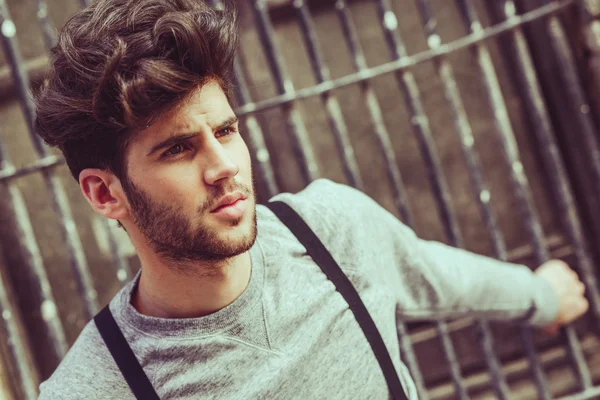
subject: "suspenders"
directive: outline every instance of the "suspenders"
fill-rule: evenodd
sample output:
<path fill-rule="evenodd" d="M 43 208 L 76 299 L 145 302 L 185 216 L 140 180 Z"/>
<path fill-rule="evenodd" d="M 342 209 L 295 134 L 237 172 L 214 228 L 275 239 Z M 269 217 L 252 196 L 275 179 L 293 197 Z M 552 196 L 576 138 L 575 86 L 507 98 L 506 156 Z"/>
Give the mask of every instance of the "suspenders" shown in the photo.
<path fill-rule="evenodd" d="M 352 284 L 323 244 L 306 223 L 287 203 L 276 201 L 266 204 L 277 216 L 294 234 L 306 249 L 315 262 L 335 285 L 338 292 L 344 297 L 366 337 L 381 367 L 388 385 L 389 390 L 394 400 L 406 400 L 407 398 L 402 387 L 397 373 L 381 336 L 375 324 Z"/>
<path fill-rule="evenodd" d="M 99 312 L 94 318 L 96 324 L 100 334 L 129 386 L 137 399 L 160 400 L 160 399 L 124 337 L 120 329 L 116 323 L 108 305 L 104 309 Z"/>
<path fill-rule="evenodd" d="M 301 217 L 287 203 L 276 201 L 265 204 L 292 232 L 307 250 L 309 254 L 326 275 L 335 285 L 338 292 L 344 297 L 366 337 L 383 371 L 391 395 L 394 400 L 408 400 L 402 387 L 397 373 L 380 334 L 366 308 L 349 280 L 323 244 Z M 132 391 L 138 400 L 158 400 L 159 398 L 115 321 L 107 305 L 94 319 L 100 333 L 121 372 Z"/>

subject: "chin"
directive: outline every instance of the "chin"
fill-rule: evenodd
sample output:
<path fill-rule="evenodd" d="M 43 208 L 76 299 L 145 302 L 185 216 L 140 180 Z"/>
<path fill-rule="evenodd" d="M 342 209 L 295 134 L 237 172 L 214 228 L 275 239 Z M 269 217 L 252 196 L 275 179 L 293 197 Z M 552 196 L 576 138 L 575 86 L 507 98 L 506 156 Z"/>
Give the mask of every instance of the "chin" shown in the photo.
<path fill-rule="evenodd" d="M 215 232 L 218 236 L 222 236 L 224 240 L 245 241 L 250 240 L 254 241 L 256 234 L 256 214 L 254 209 L 247 211 L 242 217 L 236 220 L 226 221 L 219 220 L 215 228 Z"/>

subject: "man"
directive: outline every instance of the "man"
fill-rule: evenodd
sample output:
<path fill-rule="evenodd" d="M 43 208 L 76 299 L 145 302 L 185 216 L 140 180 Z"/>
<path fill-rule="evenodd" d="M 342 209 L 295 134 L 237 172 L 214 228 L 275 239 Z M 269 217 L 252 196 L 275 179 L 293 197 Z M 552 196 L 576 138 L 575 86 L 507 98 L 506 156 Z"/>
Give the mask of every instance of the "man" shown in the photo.
<path fill-rule="evenodd" d="M 228 100 L 229 68 L 236 45 L 235 17 L 228 11 L 216 11 L 197 0 L 101 0 L 76 14 L 63 28 L 52 55 L 49 76 L 36 96 L 38 133 L 50 144 L 60 147 L 89 204 L 99 215 L 119 221 L 128 233 L 141 261 L 141 273 L 116 295 L 102 315 L 113 317 L 117 327 L 108 334 L 103 330 L 107 319 L 90 321 L 51 378 L 41 385 L 41 399 L 133 399 L 139 384 L 162 399 L 195 399 L 388 398 L 390 391 L 381 366 L 348 304 L 295 236 L 270 209 L 255 203 L 249 152 L 238 131 L 238 122 Z M 523 319 L 552 331 L 582 315 L 588 308 L 583 285 L 565 263 L 553 260 L 533 273 L 525 267 L 508 264 L 414 237 L 414 233 L 364 194 L 353 189 L 321 179 L 297 195 L 283 194 L 276 197 L 297 211 L 324 244 L 358 293 L 374 322 L 408 398 L 417 399 L 414 385 L 399 356 L 397 321 L 450 318 L 462 315 L 506 320 Z M 124 346 L 117 347 L 114 340 L 122 334 Z M 130 353 L 134 356 L 123 365 L 122 356 Z"/>

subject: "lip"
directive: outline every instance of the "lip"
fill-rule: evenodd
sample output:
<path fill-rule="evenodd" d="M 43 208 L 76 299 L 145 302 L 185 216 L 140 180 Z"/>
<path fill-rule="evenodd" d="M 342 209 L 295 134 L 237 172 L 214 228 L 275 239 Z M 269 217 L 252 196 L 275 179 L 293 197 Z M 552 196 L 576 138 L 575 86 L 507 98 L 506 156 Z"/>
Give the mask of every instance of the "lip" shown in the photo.
<path fill-rule="evenodd" d="M 220 211 L 221 208 L 226 208 L 226 207 L 234 205 L 237 201 L 243 199 L 247 199 L 239 192 L 234 192 L 236 193 L 229 194 L 221 198 L 221 199 L 217 204 L 215 207 L 211 212 L 212 213 L 216 213 L 216 212 Z"/>
<path fill-rule="evenodd" d="M 248 201 L 244 198 L 240 198 L 233 203 L 221 206 L 210 214 L 219 219 L 232 222 L 235 221 L 239 221 L 243 216 L 247 208 Z"/>
<path fill-rule="evenodd" d="M 245 196 L 238 192 L 224 196 L 217 204 L 217 206 L 210 213 L 219 219 L 232 222 L 235 221 L 239 221 L 243 216 L 247 208 L 247 204 L 248 202 Z"/>

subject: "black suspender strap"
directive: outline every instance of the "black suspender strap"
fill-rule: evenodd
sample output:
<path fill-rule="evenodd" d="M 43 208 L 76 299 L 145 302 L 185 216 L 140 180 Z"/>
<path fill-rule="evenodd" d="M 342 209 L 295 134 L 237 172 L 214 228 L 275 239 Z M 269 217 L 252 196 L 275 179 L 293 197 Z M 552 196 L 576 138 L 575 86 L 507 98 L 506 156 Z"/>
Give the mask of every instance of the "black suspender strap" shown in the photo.
<path fill-rule="evenodd" d="M 383 372 L 393 399 L 398 400 L 408 400 L 400 381 L 398 375 L 380 334 L 375 324 L 355 289 L 350 281 L 326 248 L 320 240 L 302 218 L 286 203 L 279 201 L 274 201 L 265 205 L 289 228 L 306 249 L 308 253 L 336 287 L 338 292 L 344 297 L 373 350 Z"/>
<path fill-rule="evenodd" d="M 93 318 L 100 334 L 121 372 L 136 398 L 139 400 L 160 400 L 160 399 L 127 342 L 120 329 L 116 323 L 108 305 Z"/>

